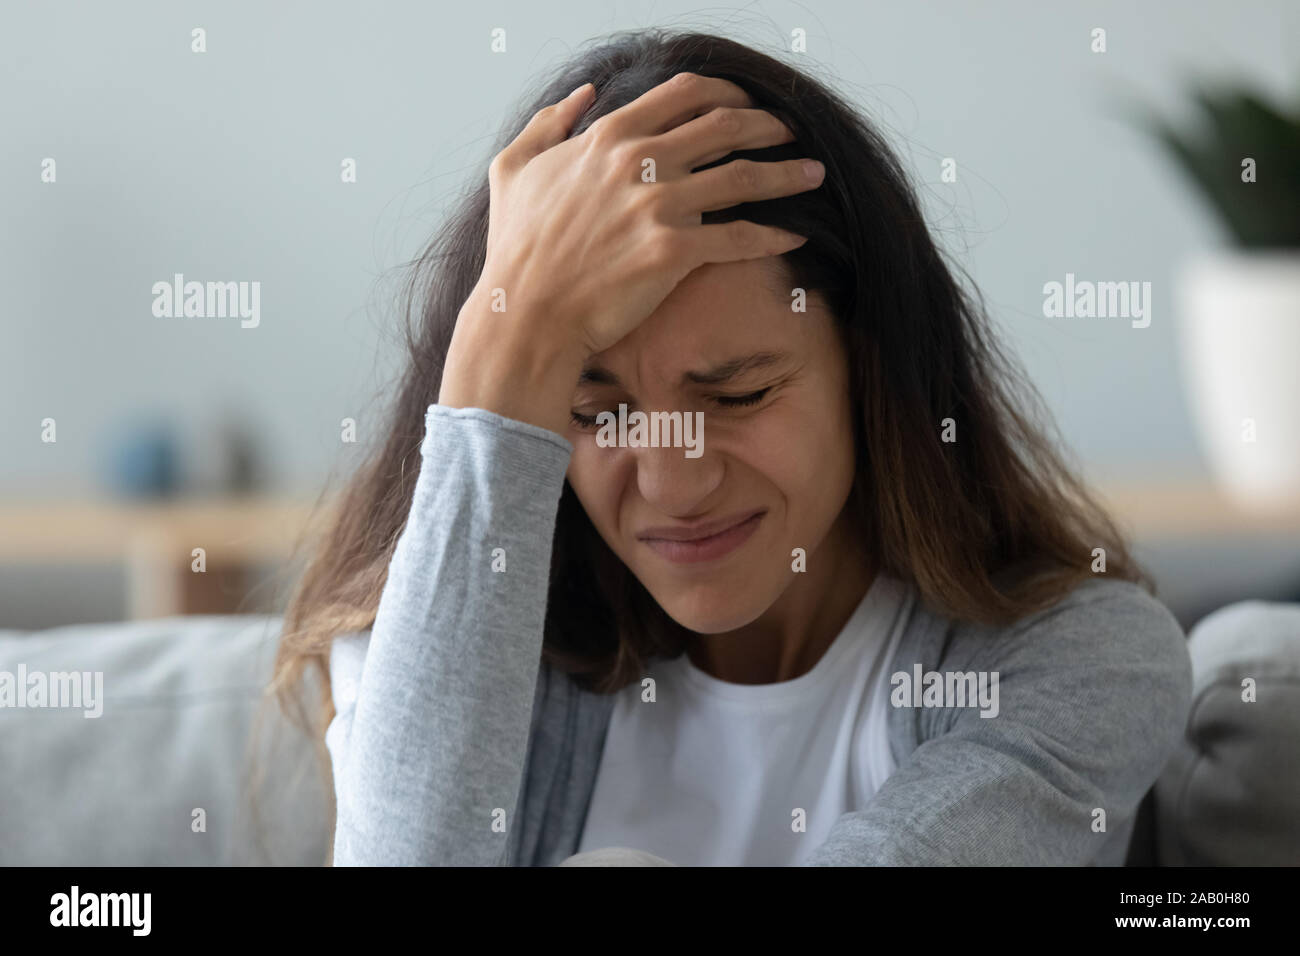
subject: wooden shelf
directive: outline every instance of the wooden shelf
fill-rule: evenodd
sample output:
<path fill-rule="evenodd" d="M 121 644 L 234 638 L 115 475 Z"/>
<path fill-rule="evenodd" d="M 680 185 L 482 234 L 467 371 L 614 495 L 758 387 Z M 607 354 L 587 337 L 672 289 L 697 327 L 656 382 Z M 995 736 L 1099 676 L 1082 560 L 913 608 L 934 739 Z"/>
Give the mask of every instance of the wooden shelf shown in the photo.
<path fill-rule="evenodd" d="M 41 500 L 0 506 L 0 561 L 30 563 L 110 562 L 128 559 L 143 547 L 156 550 L 181 549 L 187 565 L 192 548 L 204 547 L 209 561 L 221 564 L 250 564 L 285 560 L 307 525 L 312 509 L 312 502 L 252 497 L 224 499 L 180 499 L 151 503 L 85 500 Z"/>
<path fill-rule="evenodd" d="M 233 613 L 243 608 L 252 569 L 260 565 L 281 565 L 292 557 L 312 516 L 313 503 L 300 500 L 251 497 L 220 499 L 179 499 L 156 502 L 135 502 L 108 500 L 41 500 L 0 506 L 0 563 L 54 566 L 119 563 L 127 569 L 127 611 L 132 620 L 192 613 Z M 204 550 L 205 572 L 192 571 L 193 550 Z"/>
<path fill-rule="evenodd" d="M 1140 542 L 1155 542 L 1204 538 L 1283 539 L 1300 537 L 1300 493 L 1288 504 L 1261 510 L 1246 509 L 1207 482 L 1173 480 L 1160 482 L 1133 482 L 1099 483 L 1093 486 L 1098 495 L 1125 529 Z"/>

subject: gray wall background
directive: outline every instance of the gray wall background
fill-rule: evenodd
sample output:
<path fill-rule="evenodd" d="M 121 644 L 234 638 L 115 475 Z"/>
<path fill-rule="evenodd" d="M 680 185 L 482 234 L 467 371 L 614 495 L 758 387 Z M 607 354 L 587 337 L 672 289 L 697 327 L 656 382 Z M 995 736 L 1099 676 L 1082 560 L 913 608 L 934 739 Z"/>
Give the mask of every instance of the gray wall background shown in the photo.
<path fill-rule="evenodd" d="M 1300 6 L 1288 0 L 1243 2 L 862 2 L 713 4 L 607 2 L 446 4 L 392 0 L 382 3 L 6 3 L 0 16 L 1 118 L 5 148 L 0 151 L 0 281 L 5 291 L 0 369 L 0 497 L 94 493 L 108 438 L 125 419 L 145 413 L 168 417 L 197 456 L 221 415 L 236 414 L 255 427 L 271 490 L 313 495 L 331 470 L 346 470 L 357 452 L 339 441 L 339 419 L 355 417 L 364 443 L 398 361 L 394 270 L 431 236 L 446 205 L 485 164 L 499 125 L 534 79 L 587 40 L 620 29 L 654 25 L 704 28 L 780 54 L 795 27 L 807 30 L 808 53 L 786 55 L 832 81 L 883 126 L 920 188 L 933 230 L 968 270 L 1090 476 L 1100 479 L 1201 473 L 1202 466 L 1181 388 L 1171 279 L 1185 257 L 1226 241 L 1215 220 L 1153 143 L 1114 117 L 1109 99 L 1134 94 L 1176 116 L 1188 116 L 1187 79 L 1245 79 L 1271 92 L 1296 91 Z M 1151 281 L 1154 315 L 1149 329 L 1132 329 L 1126 320 L 1044 319 L 1042 285 L 1071 272 L 1081 279 Z M 241 330 L 238 320 L 153 318 L 151 285 L 177 272 L 199 280 L 260 280 L 261 327 Z M 3 567 L 0 572 L 1 625 L 28 620 L 23 594 L 50 576 Z M 941 157 L 958 160 L 959 182 L 939 182 Z M 340 183 L 342 158 L 357 159 L 358 183 Z M 40 420 L 57 419 L 58 443 L 40 442 Z M 57 160 L 58 184 L 39 181 L 43 157 Z M 190 52 L 192 28 L 207 29 L 207 53 Z M 1107 53 L 1089 51 L 1093 27 L 1107 30 Z M 507 53 L 490 52 L 494 27 L 506 29 Z M 103 600 L 88 598 L 85 617 L 112 614 Z"/>

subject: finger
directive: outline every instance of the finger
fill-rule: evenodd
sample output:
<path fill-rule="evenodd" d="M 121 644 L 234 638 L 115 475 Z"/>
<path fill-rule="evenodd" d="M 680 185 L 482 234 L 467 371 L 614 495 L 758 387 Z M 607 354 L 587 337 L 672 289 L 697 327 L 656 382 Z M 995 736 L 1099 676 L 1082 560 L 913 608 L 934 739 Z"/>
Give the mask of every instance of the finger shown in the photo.
<path fill-rule="evenodd" d="M 681 170 L 687 172 L 720 159 L 737 150 L 764 148 L 794 141 L 794 134 L 784 123 L 765 110 L 718 107 L 665 133 L 652 142 L 650 148 L 656 156 L 660 168 Z"/>
<path fill-rule="evenodd" d="M 565 99 L 539 110 L 503 152 L 509 161 L 522 164 L 567 139 L 576 122 L 590 104 L 594 96 L 594 87 L 588 82 L 572 92 Z"/>
<path fill-rule="evenodd" d="M 808 238 L 773 226 L 762 225 L 746 220 L 734 220 L 729 222 L 688 228 L 683 233 L 693 268 L 705 263 L 717 263 L 737 261 L 781 255 L 803 245 Z"/>
<path fill-rule="evenodd" d="M 672 184 L 674 191 L 672 202 L 684 215 L 720 210 L 745 202 L 758 201 L 797 194 L 818 187 L 824 178 L 824 167 L 815 161 L 800 159 L 772 162 L 761 162 L 740 159 L 690 175 Z M 815 163 L 815 168 L 806 166 L 810 162 Z M 807 172 L 812 168 L 815 176 Z"/>
<path fill-rule="evenodd" d="M 652 136 L 661 134 L 717 107 L 753 108 L 755 104 L 744 89 L 727 80 L 690 73 L 680 73 L 645 93 L 632 102 L 612 112 L 601 121 L 612 129 L 619 136 Z"/>

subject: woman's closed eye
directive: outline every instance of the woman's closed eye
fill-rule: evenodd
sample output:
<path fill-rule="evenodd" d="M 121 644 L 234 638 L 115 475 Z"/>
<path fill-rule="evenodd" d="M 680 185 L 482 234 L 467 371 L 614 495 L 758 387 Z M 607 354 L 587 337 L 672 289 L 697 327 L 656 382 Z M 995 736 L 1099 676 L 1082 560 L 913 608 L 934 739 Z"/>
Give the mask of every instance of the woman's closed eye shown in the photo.
<path fill-rule="evenodd" d="M 713 395 L 710 399 L 725 408 L 734 408 L 754 406 L 761 402 L 771 390 L 770 386 L 753 392 L 741 395 Z M 598 424 L 597 418 L 601 411 L 587 416 L 575 409 L 571 411 L 571 420 L 575 426 L 582 428 L 595 428 Z M 618 415 L 617 410 L 611 409 L 607 410 L 610 415 Z"/>
<path fill-rule="evenodd" d="M 571 421 L 577 427 L 586 429 L 591 428 L 595 428 L 597 424 L 596 415 L 589 416 L 581 414 L 574 409 L 571 413 Z"/>
<path fill-rule="evenodd" d="M 714 400 L 725 407 L 736 407 L 751 406 L 759 403 L 771 390 L 771 386 L 754 392 L 738 396 L 715 396 Z"/>

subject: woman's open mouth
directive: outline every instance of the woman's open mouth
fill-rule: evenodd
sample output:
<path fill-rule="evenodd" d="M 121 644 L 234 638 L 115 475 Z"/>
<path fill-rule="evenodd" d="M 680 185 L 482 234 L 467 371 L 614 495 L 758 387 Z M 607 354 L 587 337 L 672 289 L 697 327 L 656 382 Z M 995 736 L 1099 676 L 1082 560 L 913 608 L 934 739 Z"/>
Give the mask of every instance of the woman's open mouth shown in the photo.
<path fill-rule="evenodd" d="M 664 527 L 650 528 L 638 535 L 639 539 L 662 557 L 673 563 L 696 563 L 718 559 L 734 551 L 752 536 L 766 513 L 766 509 L 759 509 L 718 521 L 696 526 Z"/>

